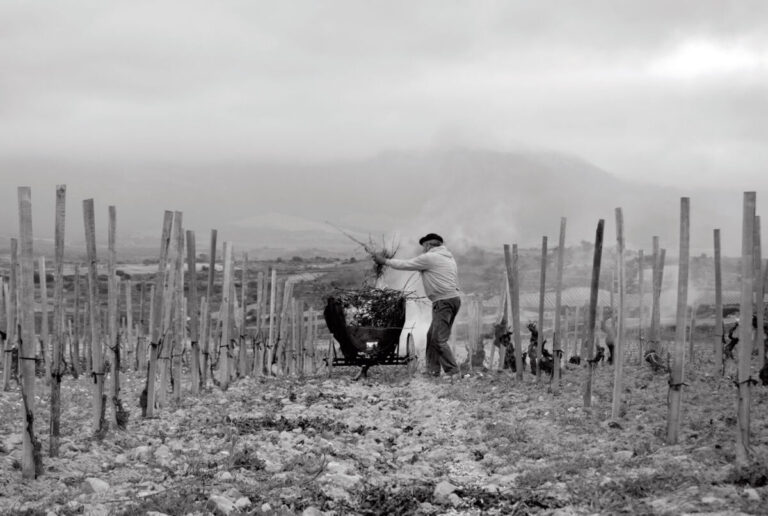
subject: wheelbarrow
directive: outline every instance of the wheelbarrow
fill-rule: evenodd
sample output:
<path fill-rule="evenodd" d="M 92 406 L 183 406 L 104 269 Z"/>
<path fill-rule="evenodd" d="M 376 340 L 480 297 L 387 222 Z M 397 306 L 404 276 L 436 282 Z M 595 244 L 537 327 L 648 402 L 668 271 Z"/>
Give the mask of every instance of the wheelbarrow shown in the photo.
<path fill-rule="evenodd" d="M 415 372 L 417 364 L 414 341 L 412 332 L 413 327 L 404 330 L 404 319 L 398 326 L 376 327 L 348 325 L 344 316 L 344 310 L 339 301 L 332 297 L 328 299 L 324 314 L 326 323 L 333 336 L 329 344 L 330 368 L 337 366 L 353 366 L 361 368 L 354 380 L 367 376 L 367 372 L 370 367 L 376 365 L 407 365 L 410 373 Z M 400 352 L 400 342 L 402 331 L 408 331 L 406 339 L 406 351 L 404 355 Z"/>

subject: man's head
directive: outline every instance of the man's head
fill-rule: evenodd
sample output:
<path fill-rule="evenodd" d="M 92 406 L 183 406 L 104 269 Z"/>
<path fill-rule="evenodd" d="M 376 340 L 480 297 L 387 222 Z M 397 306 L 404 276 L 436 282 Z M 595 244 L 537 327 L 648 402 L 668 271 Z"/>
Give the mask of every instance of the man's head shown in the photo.
<path fill-rule="evenodd" d="M 443 240 L 441 236 L 434 233 L 430 233 L 420 238 L 419 243 L 422 247 L 425 252 L 434 247 L 437 247 L 443 245 Z"/>

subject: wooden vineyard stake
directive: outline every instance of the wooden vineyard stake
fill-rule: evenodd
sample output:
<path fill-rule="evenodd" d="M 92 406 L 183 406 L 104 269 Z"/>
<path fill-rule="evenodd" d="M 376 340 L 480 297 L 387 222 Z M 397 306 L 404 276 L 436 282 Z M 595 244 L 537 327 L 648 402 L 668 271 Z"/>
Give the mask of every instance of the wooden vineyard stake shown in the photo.
<path fill-rule="evenodd" d="M 592 383 L 595 365 L 594 359 L 595 329 L 597 310 L 603 239 L 604 223 L 604 219 L 599 219 L 596 231 L 591 282 L 590 299 L 586 333 L 586 357 L 588 364 L 588 373 L 584 392 L 583 403 L 586 408 L 591 407 L 592 395 Z"/>
<path fill-rule="evenodd" d="M 304 301 L 299 301 L 299 314 L 297 326 L 299 351 L 298 358 L 298 373 L 299 377 L 303 377 L 306 371 L 306 340 L 305 321 L 307 313 Z"/>
<path fill-rule="evenodd" d="M 151 284 L 149 291 L 149 309 L 148 332 L 148 342 L 146 348 L 147 357 L 146 368 L 145 366 L 146 371 L 149 371 L 149 358 L 151 354 L 152 330 L 155 326 L 155 316 L 153 308 L 155 302 L 156 296 L 155 284 Z"/>
<path fill-rule="evenodd" d="M 290 301 L 289 313 L 290 313 L 290 337 L 291 348 L 289 352 L 289 356 L 287 372 L 291 375 L 297 376 L 298 368 L 298 358 L 297 353 L 298 349 L 297 330 L 297 304 L 296 299 L 292 297 Z"/>
<path fill-rule="evenodd" d="M 125 318 L 122 314 L 121 297 L 122 286 L 124 282 L 117 274 L 115 277 L 115 285 L 116 309 L 115 318 L 116 340 L 116 346 L 119 350 L 120 366 L 118 370 L 122 372 L 126 371 L 126 362 L 129 352 L 126 347 L 125 340 Z"/>
<path fill-rule="evenodd" d="M 87 376 L 91 377 L 93 372 L 92 361 L 91 335 L 90 314 L 90 302 L 88 298 L 90 291 L 90 278 L 88 274 L 88 270 L 86 265 L 86 270 L 84 275 L 85 283 L 85 296 L 83 310 L 82 326 L 83 332 L 83 344 L 86 361 L 85 367 L 86 375 Z"/>
<path fill-rule="evenodd" d="M 19 273 L 19 250 L 18 239 L 10 238 L 11 256 L 11 268 L 9 282 L 9 305 L 11 310 L 9 317 L 11 326 L 8 332 L 8 336 L 7 341 L 9 345 L 9 349 L 6 354 L 9 359 L 7 363 L 9 367 L 13 362 L 13 349 L 15 349 L 18 355 L 20 345 L 19 340 L 20 317 L 19 310 Z M 5 375 L 6 391 L 10 389 L 10 378 L 11 374 L 9 368 L 9 373 Z M 18 375 L 18 360 L 16 360 L 17 370 Z"/>
<path fill-rule="evenodd" d="M 761 282 L 763 293 L 763 298 L 761 306 L 764 313 L 765 307 L 764 298 L 767 284 L 768 286 L 768 259 L 762 261 L 762 276 L 757 280 Z M 766 362 L 766 344 L 765 340 L 761 341 L 760 345 L 763 349 L 763 354 L 764 358 L 763 362 L 758 364 L 758 366 L 761 370 L 763 368 Z M 764 338 L 768 337 L 764 332 L 763 336 Z"/>
<path fill-rule="evenodd" d="M 484 357 L 484 344 L 482 332 L 482 315 L 483 309 L 482 302 L 479 297 L 474 299 L 475 309 L 473 323 L 475 334 L 473 341 L 473 359 L 475 354 L 480 354 L 481 357 Z M 482 369 L 483 363 L 481 362 L 477 365 Z"/>
<path fill-rule="evenodd" d="M 46 265 L 44 255 L 38 258 L 38 270 L 41 310 L 41 323 L 39 340 L 42 352 L 41 357 L 45 364 L 46 376 L 46 383 L 49 383 L 51 371 L 50 356 L 49 352 L 50 346 L 50 336 L 48 314 L 47 275 Z"/>
<path fill-rule="evenodd" d="M 253 368 L 252 372 L 253 376 L 262 376 L 263 372 L 263 350 L 265 349 L 264 340 L 263 321 L 265 284 L 264 271 L 259 271 L 257 275 L 256 319 L 256 325 L 254 335 L 254 355 Z"/>
<path fill-rule="evenodd" d="M 231 295 L 232 291 L 233 271 L 233 251 L 231 242 L 224 242 L 224 274 L 223 279 L 221 308 L 219 312 L 219 318 L 222 324 L 222 330 L 221 347 L 219 355 L 219 382 L 222 390 L 226 390 L 229 385 L 230 376 L 227 350 L 230 338 L 230 314 L 232 302 Z"/>
<path fill-rule="evenodd" d="M 500 365 L 502 372 L 509 362 L 515 363 L 515 355 L 513 341 L 511 337 L 511 332 L 513 325 L 512 294 L 511 287 L 510 274 L 506 265 L 506 252 L 505 254 L 504 283 L 503 289 L 505 297 L 505 308 L 504 317 L 506 320 L 506 326 L 503 331 L 510 333 L 510 338 L 503 350 L 501 350 Z"/>
<path fill-rule="evenodd" d="M 623 213 L 621 208 L 616 208 L 615 212 L 617 233 L 618 296 L 618 326 L 615 339 L 614 358 L 614 381 L 612 403 L 611 418 L 615 420 L 621 417 L 621 408 L 623 388 L 623 368 L 625 356 L 625 318 L 626 314 L 625 293 L 626 288 L 625 281 L 625 249 Z"/>
<path fill-rule="evenodd" d="M 199 335 L 201 336 L 205 335 L 208 330 L 209 321 L 208 314 L 209 312 L 207 304 L 208 301 L 206 297 L 201 296 L 200 301 L 200 324 Z M 203 361 L 201 374 L 199 382 L 200 389 L 204 389 L 203 380 L 203 376 L 205 376 L 205 361 Z"/>
<path fill-rule="evenodd" d="M 283 313 L 283 307 L 285 300 L 285 294 L 289 284 L 289 279 L 284 279 L 282 284 L 278 284 L 277 289 L 275 315 L 275 335 L 274 346 L 271 351 L 274 358 L 270 360 L 271 374 L 277 375 L 282 372 L 282 368 L 284 364 L 284 343 L 283 324 L 284 320 Z"/>
<path fill-rule="evenodd" d="M 314 373 L 313 358 L 313 354 L 314 350 L 312 346 L 312 308 L 308 301 L 303 304 L 305 312 L 305 325 L 302 331 L 303 335 L 304 359 L 304 364 L 303 371 L 305 375 L 311 375 Z"/>
<path fill-rule="evenodd" d="M 259 317 L 260 339 L 260 344 L 261 348 L 259 352 L 259 375 L 263 376 L 265 372 L 265 365 L 267 361 L 268 353 L 268 330 L 269 326 L 268 321 L 269 295 L 270 287 L 269 283 L 270 279 L 269 274 L 269 270 L 261 271 L 262 279 L 262 284 L 260 288 L 262 299 L 258 309 L 260 313 Z"/>
<path fill-rule="evenodd" d="M 180 229 L 179 211 L 174 212 L 168 251 L 168 267 L 163 272 L 163 281 L 160 288 L 155 294 L 161 299 L 162 306 L 161 315 L 158 321 L 161 328 L 160 336 L 161 340 L 158 350 L 159 386 L 156 395 L 156 402 L 159 407 L 165 407 L 170 380 L 171 358 L 174 341 L 172 329 L 174 292 L 177 261 L 179 253 L 178 242 L 178 233 Z"/>
<path fill-rule="evenodd" d="M 320 365 L 321 358 L 320 351 L 320 313 L 322 312 L 316 311 L 318 312 L 313 311 L 314 316 L 312 326 L 312 337 L 314 353 L 314 359 L 315 371 L 317 372 Z"/>
<path fill-rule="evenodd" d="M 496 345 L 491 345 L 489 365 L 488 367 L 491 372 L 494 368 L 494 362 L 496 350 Z M 501 314 L 503 313 L 504 307 L 504 301 L 503 290 L 500 296 L 500 305 L 497 311 L 499 315 L 497 315 L 496 321 L 500 321 L 502 318 Z"/>
<path fill-rule="evenodd" d="M 53 342 L 51 368 L 51 392 L 49 438 L 49 455 L 56 458 L 59 453 L 60 423 L 61 405 L 61 385 L 64 344 L 65 340 L 64 321 L 63 265 L 64 259 L 65 213 L 66 185 L 58 185 L 56 188 L 54 254 L 54 268 L 55 272 L 54 297 Z"/>
<path fill-rule="evenodd" d="M 296 377 L 300 377 L 300 354 L 301 352 L 299 330 L 302 324 L 302 314 L 300 310 L 300 301 L 294 297 L 291 301 L 291 343 L 292 365 L 291 374 Z"/>
<path fill-rule="evenodd" d="M 232 303 L 232 309 L 230 313 L 230 326 L 232 333 L 228 349 L 230 353 L 230 382 L 237 378 L 239 368 L 239 354 L 241 330 L 240 303 L 236 286 L 237 268 L 235 259 L 233 256 L 233 272 L 232 289 L 230 296 Z"/>
<path fill-rule="evenodd" d="M 291 375 L 293 370 L 293 336 L 292 332 L 293 324 L 293 301 L 292 297 L 286 299 L 285 321 L 283 325 L 284 329 L 282 341 L 283 341 L 283 352 L 282 352 L 284 359 L 282 371 L 284 375 Z"/>
<path fill-rule="evenodd" d="M 312 326 L 311 321 L 311 308 L 308 302 L 302 302 L 303 316 L 300 322 L 303 326 L 301 330 L 301 341 L 303 352 L 303 356 L 302 375 L 311 375 L 312 359 L 311 354 L 312 350 L 311 345 L 311 330 Z"/>
<path fill-rule="evenodd" d="M 2 293 L 1 291 L 3 301 L 2 306 L 2 315 L 4 318 L 5 325 L 6 339 L 0 341 L 2 342 L 3 348 L 0 352 L 2 356 L 3 370 L 5 370 L 6 363 L 10 364 L 11 358 L 10 353 L 5 352 L 9 349 L 10 339 L 8 338 L 10 327 L 12 324 L 10 316 L 10 302 L 8 290 L 8 283 L 3 280 L 0 282 L 2 285 Z M 4 373 L 5 377 L 7 378 L 5 371 Z"/>
<path fill-rule="evenodd" d="M 516 376 L 518 381 L 523 381 L 524 377 L 522 354 L 521 329 L 520 320 L 519 291 L 518 258 L 518 249 L 517 244 L 513 244 L 511 256 L 509 246 L 510 245 L 504 244 L 505 263 L 510 293 L 510 301 L 512 317 L 512 325 L 516 370 Z"/>
<path fill-rule="evenodd" d="M 182 357 L 184 349 L 186 320 L 184 306 L 184 272 L 183 265 L 185 257 L 184 248 L 185 243 L 181 212 L 175 212 L 175 219 L 178 223 L 176 249 L 177 247 L 175 271 L 173 282 L 173 331 L 172 346 L 170 350 L 173 384 L 172 388 L 173 398 L 177 403 L 181 401 L 182 371 Z"/>
<path fill-rule="evenodd" d="M 614 268 L 611 270 L 610 293 L 609 309 L 607 311 L 610 317 L 612 324 L 615 311 L 615 301 L 616 279 L 616 263 L 614 263 Z M 603 317 L 605 317 L 605 311 L 602 311 Z"/>
<path fill-rule="evenodd" d="M 275 336 L 273 346 L 270 351 L 271 357 L 269 362 L 270 374 L 277 376 L 281 369 L 283 361 L 282 352 L 282 344 L 281 340 L 282 336 L 282 327 L 283 321 L 282 312 L 285 290 L 287 287 L 288 280 L 283 280 L 282 287 L 279 283 L 276 290 L 275 309 Z"/>
<path fill-rule="evenodd" d="M 299 300 L 298 305 L 299 315 L 296 330 L 298 332 L 299 350 L 299 358 L 298 356 L 299 364 L 298 366 L 299 370 L 299 377 L 303 377 L 306 372 L 307 364 L 307 339 L 306 326 L 304 323 L 307 313 L 307 308 L 304 300 Z"/>
<path fill-rule="evenodd" d="M 257 271 L 256 289 L 255 298 L 255 324 L 251 333 L 252 337 L 251 342 L 251 346 L 253 354 L 253 360 L 251 364 L 251 375 L 255 377 L 259 375 L 258 357 L 261 347 L 261 329 L 262 325 L 261 316 L 261 304 L 263 276 L 262 271 Z"/>
<path fill-rule="evenodd" d="M 124 429 L 126 425 L 127 414 L 123 408 L 120 398 L 120 370 L 121 360 L 120 345 L 118 335 L 118 299 L 119 291 L 116 272 L 116 206 L 109 206 L 108 211 L 109 217 L 108 230 L 108 330 L 109 342 L 108 346 L 113 352 L 112 370 L 113 374 L 112 399 L 114 410 L 112 421 L 117 427 Z"/>
<path fill-rule="evenodd" d="M 562 361 L 567 361 L 569 357 L 570 341 L 571 336 L 570 331 L 570 325 L 571 311 L 569 307 L 565 306 L 563 309 L 563 319 L 562 323 L 563 327 L 562 334 L 563 338 L 560 347 L 561 347 Z"/>
<path fill-rule="evenodd" d="M 649 336 L 649 348 L 645 358 L 650 361 L 651 359 L 655 362 L 658 358 L 660 351 L 660 299 L 663 281 L 663 273 L 665 262 L 665 249 L 659 249 L 659 238 L 654 235 L 653 242 L 654 264 L 652 278 L 652 305 L 651 322 Z"/>
<path fill-rule="evenodd" d="M 198 311 L 199 304 L 197 292 L 196 248 L 195 233 L 187 229 L 186 234 L 187 266 L 187 309 L 189 317 L 191 362 L 190 364 L 191 378 L 190 390 L 192 394 L 198 394 L 200 387 L 200 368 L 201 362 L 199 340 L 199 321 L 200 313 Z"/>
<path fill-rule="evenodd" d="M 319 350 L 320 335 L 319 330 L 319 312 L 315 312 L 313 308 L 312 331 L 312 337 L 311 335 L 313 354 L 313 366 L 315 374 L 318 371 L 320 359 Z"/>
<path fill-rule="evenodd" d="M 143 374 L 146 374 L 149 358 L 152 324 L 152 307 L 154 292 L 154 281 L 144 282 L 143 280 L 141 292 L 140 324 L 141 332 L 143 339 L 140 344 L 141 348 L 140 359 L 140 369 Z"/>
<path fill-rule="evenodd" d="M 304 334 L 304 302 L 300 299 L 296 299 L 296 323 L 295 327 L 296 335 L 296 374 L 299 378 L 303 376 L 303 371 L 302 367 L 304 362 L 304 356 L 303 358 L 304 348 L 303 340 Z"/>
<path fill-rule="evenodd" d="M 267 345 L 267 359 L 266 370 L 268 375 L 272 375 L 272 364 L 274 363 L 276 342 L 275 335 L 275 320 L 277 284 L 276 270 L 272 269 L 271 273 L 270 288 L 269 322 L 268 338 Z"/>
<path fill-rule="evenodd" d="M 473 361 L 477 335 L 476 334 L 476 310 L 477 310 L 475 298 L 473 297 L 468 297 L 467 318 L 467 330 L 468 338 L 466 347 L 467 353 L 467 362 L 470 373 L 473 371 Z M 429 363 L 427 362 L 427 368 L 429 368 Z"/>
<path fill-rule="evenodd" d="M 81 351 L 80 347 L 81 341 L 81 302 L 80 283 L 81 283 L 79 263 L 76 263 L 74 273 L 74 304 L 73 327 L 73 332 L 71 350 L 72 355 L 71 360 L 73 364 L 73 376 L 77 380 L 81 372 Z"/>
<path fill-rule="evenodd" d="M 475 342 L 475 337 L 474 327 L 475 318 L 474 314 L 475 306 L 474 297 L 468 296 L 467 301 L 467 332 L 468 338 L 466 346 L 467 356 L 467 363 L 470 373 L 472 372 L 473 368 L 472 360 L 474 352 Z M 429 371 L 429 363 L 425 355 L 425 361 L 428 373 Z"/>
<path fill-rule="evenodd" d="M 293 289 L 293 282 L 289 277 L 284 283 L 281 303 L 282 307 L 279 317 L 277 346 L 278 344 L 278 354 L 281 367 L 279 369 L 284 376 L 288 373 L 288 363 L 289 361 L 288 346 L 289 310 Z"/>
<path fill-rule="evenodd" d="M 3 367 L 4 373 L 4 391 L 9 391 L 14 360 L 13 351 L 16 345 L 16 335 L 18 327 L 17 283 L 18 241 L 15 237 L 10 239 L 11 258 L 11 262 L 7 287 L 7 292 L 5 296 L 6 302 L 6 334 L 5 347 L 3 351 L 4 359 Z"/>
<path fill-rule="evenodd" d="M 181 212 L 175 211 L 173 215 L 173 220 L 169 246 L 168 267 L 164 274 L 162 289 L 158 295 L 162 300 L 162 316 L 160 320 L 161 328 L 162 343 L 159 348 L 160 386 L 157 393 L 156 403 L 162 408 L 166 405 L 172 371 L 172 362 L 176 337 L 173 325 L 175 313 L 177 269 L 182 251 L 179 247 L 179 234 L 181 230 L 182 216 Z"/>
<path fill-rule="evenodd" d="M 509 310 L 508 281 L 505 268 L 502 273 L 503 278 L 501 286 L 500 301 L 497 318 L 495 324 L 506 324 L 504 331 L 509 325 L 510 318 L 508 315 Z M 503 371 L 505 359 L 505 355 L 506 347 L 499 345 L 498 348 L 494 345 L 495 339 L 493 339 L 491 347 L 491 356 L 489 364 L 490 370 Z M 495 356 L 498 351 L 498 360 L 495 360 Z"/>
<path fill-rule="evenodd" d="M 141 281 L 139 289 L 139 303 L 137 327 L 136 354 L 136 371 L 142 374 L 145 370 L 145 361 L 146 347 L 144 344 L 144 340 L 146 333 L 146 323 L 144 307 L 145 306 L 146 290 L 146 283 Z"/>
<path fill-rule="evenodd" d="M 503 331 L 507 332 L 511 326 L 512 322 L 511 297 L 509 274 L 506 267 L 506 263 L 505 262 L 503 292 L 504 296 L 502 321 L 506 320 L 506 325 Z M 507 353 L 512 350 L 507 347 L 500 347 L 499 370 L 503 371 L 507 360 Z M 514 356 L 514 351 L 513 353 L 509 356 Z"/>
<path fill-rule="evenodd" d="M 94 204 L 93 199 L 85 199 L 83 203 L 86 245 L 88 264 L 87 276 L 88 280 L 88 316 L 90 331 L 91 373 L 93 380 L 93 430 L 97 433 L 102 433 L 106 431 L 106 423 L 104 417 L 106 397 L 104 393 L 104 387 L 105 375 L 101 341 L 99 317 L 99 302 L 95 226 Z"/>
<path fill-rule="evenodd" d="M 566 231 L 566 217 L 561 217 L 557 259 L 556 282 L 555 319 L 554 323 L 553 344 L 553 367 L 552 390 L 555 395 L 559 393 L 561 369 L 562 348 L 561 341 L 561 314 L 562 292 L 563 277 L 564 257 L 565 235 Z"/>
<path fill-rule="evenodd" d="M 128 280 L 124 282 L 125 287 L 126 319 L 126 352 L 130 353 L 132 349 L 135 354 L 139 354 L 139 344 L 133 345 L 134 342 L 138 342 L 139 336 L 139 331 L 134 331 L 133 310 L 132 296 L 133 288 L 133 280 Z M 133 361 L 128 361 L 129 365 L 131 362 L 136 365 L 136 356 Z"/>
<path fill-rule="evenodd" d="M 0 339 L 0 342 L 4 348 L 0 351 L 0 368 L 3 367 L 5 360 L 5 338 L 7 335 L 7 327 L 8 323 L 7 318 L 7 312 L 6 308 L 7 304 L 7 285 L 5 279 L 0 275 L 0 323 L 5 323 L 1 326 L 6 329 L 6 335 Z"/>
<path fill-rule="evenodd" d="M 740 312 L 742 320 L 739 329 L 739 354 L 737 380 L 738 390 L 738 401 L 737 408 L 738 424 L 736 440 L 736 463 L 740 465 L 746 465 L 752 453 L 750 442 L 750 424 L 751 390 L 753 380 L 751 374 L 751 356 L 753 348 L 753 334 L 750 321 L 753 312 L 754 272 L 753 260 L 754 256 L 754 235 L 756 200 L 756 192 L 745 192 L 743 203 L 743 219 L 741 273 L 741 299 Z"/>
<path fill-rule="evenodd" d="M 764 333 L 764 306 L 763 302 L 764 296 L 764 286 L 762 280 L 762 265 L 761 234 L 761 217 L 756 215 L 754 225 L 754 240 L 753 244 L 754 254 L 753 262 L 754 272 L 755 307 L 754 308 L 757 326 L 755 332 L 755 343 L 757 354 L 757 362 L 761 368 L 765 360 Z"/>
<path fill-rule="evenodd" d="M 248 255 L 244 252 L 242 260 L 241 293 L 241 298 L 240 331 L 239 340 L 240 344 L 238 364 L 238 370 L 240 377 L 244 377 L 248 375 L 247 360 L 246 331 L 247 309 L 247 279 Z"/>
<path fill-rule="evenodd" d="M 316 374 L 317 369 L 316 354 L 316 345 L 315 316 L 314 309 L 310 306 L 308 312 L 309 323 L 308 336 L 308 342 L 310 353 L 310 370 L 312 375 Z"/>
<path fill-rule="evenodd" d="M 211 312 L 213 291 L 215 275 L 215 267 L 217 243 L 217 230 L 211 230 L 209 257 L 209 265 L 206 290 L 206 301 L 205 305 L 206 309 L 204 314 L 206 331 L 202 334 L 204 339 L 203 348 L 203 363 L 201 385 L 203 389 L 207 388 L 208 381 L 208 375 L 211 366 L 210 360 L 212 341 L 212 329 Z"/>
<path fill-rule="evenodd" d="M 162 324 L 162 318 L 163 302 L 162 295 L 165 272 L 168 264 L 168 257 L 173 219 L 173 213 L 165 210 L 161 237 L 158 270 L 151 291 L 150 336 L 150 347 L 148 373 L 146 378 L 145 395 L 143 395 L 143 416 L 149 418 L 154 417 L 155 403 L 156 399 L 155 390 L 155 383 L 160 347 L 163 343 Z"/>
<path fill-rule="evenodd" d="M 121 350 L 121 360 L 124 365 L 122 366 L 124 371 L 129 371 L 131 366 L 131 359 L 133 352 L 129 345 L 131 338 L 131 336 L 127 326 L 126 316 L 122 312 L 122 307 L 120 306 L 121 292 L 125 283 L 126 282 L 118 278 L 118 313 L 119 319 L 118 340 Z"/>
<path fill-rule="evenodd" d="M 33 479 L 42 474 L 43 468 L 39 442 L 34 435 L 35 365 L 34 269 L 33 248 L 31 187 L 18 187 L 18 198 L 20 233 L 20 241 L 19 308 L 18 316 L 21 324 L 21 343 L 19 353 L 19 370 L 21 377 L 21 391 L 24 414 L 23 427 L 23 443 L 21 467 L 23 479 Z"/>
<path fill-rule="evenodd" d="M 642 364 L 642 359 L 644 352 L 644 340 L 645 336 L 644 331 L 644 253 L 642 249 L 638 251 L 638 294 L 639 298 L 638 333 L 638 364 Z"/>
<path fill-rule="evenodd" d="M 503 325 L 503 331 L 507 332 L 511 326 L 511 308 L 508 276 L 505 265 L 503 272 L 503 281 L 501 286 L 500 303 L 497 318 L 497 324 Z M 498 355 L 499 353 L 498 363 L 496 370 L 503 372 L 508 350 L 506 346 L 498 345 Z M 490 366 L 493 370 L 494 364 L 493 357 L 496 345 L 491 345 L 491 353 L 492 357 L 490 362 Z M 508 356 L 512 357 L 513 353 Z"/>
<path fill-rule="evenodd" d="M 765 306 L 764 298 L 766 289 L 766 285 L 768 285 L 768 259 L 764 259 L 762 262 L 762 275 L 755 280 L 760 281 L 763 294 L 760 304 L 760 310 L 763 315 L 763 324 L 765 323 L 764 318 L 765 318 L 764 314 Z M 764 340 L 761 340 L 759 344 L 762 349 L 763 347 L 763 362 L 758 363 L 758 368 L 762 369 L 766 362 L 766 339 L 768 337 L 765 333 L 765 327 L 762 325 L 763 331 L 762 336 Z"/>
<path fill-rule="evenodd" d="M 663 283 L 663 276 L 665 264 L 666 249 L 662 248 L 659 252 L 658 282 L 658 300 L 657 307 L 658 311 L 656 315 L 657 348 L 660 348 L 661 344 L 661 337 L 660 333 L 661 329 L 660 310 L 660 297 L 662 289 Z"/>
<path fill-rule="evenodd" d="M 73 324 L 73 318 L 66 318 L 64 322 L 65 333 L 65 337 L 69 345 L 69 350 L 70 356 L 74 356 L 74 347 Z M 64 353 L 64 347 L 62 347 L 62 353 Z"/>
<path fill-rule="evenodd" d="M 228 354 L 228 359 L 230 382 L 236 379 L 237 369 L 237 357 L 235 347 L 237 342 L 234 336 L 239 334 L 239 326 L 240 318 L 235 316 L 238 310 L 238 304 L 237 295 L 235 287 L 235 270 L 234 253 L 232 259 L 232 278 L 230 290 L 230 298 L 231 306 L 229 312 L 229 320 L 228 324 L 230 329 L 230 336 L 229 341 L 224 348 Z"/>
<path fill-rule="evenodd" d="M 674 444 L 678 443 L 681 414 L 682 396 L 682 389 L 684 381 L 684 368 L 687 306 L 689 259 L 689 233 L 690 229 L 689 198 L 683 196 L 681 203 L 680 236 L 676 328 L 676 337 L 672 356 L 670 373 L 667 436 L 667 444 Z"/>
<path fill-rule="evenodd" d="M 723 310 L 722 287 L 721 253 L 720 234 L 720 229 L 713 229 L 714 249 L 714 260 L 715 292 L 715 320 L 713 350 L 714 354 L 714 369 L 713 373 L 716 375 L 724 375 L 723 346 Z"/>
<path fill-rule="evenodd" d="M 540 362 L 543 351 L 544 329 L 544 306 L 546 291 L 546 277 L 547 255 L 547 238 L 545 235 L 542 239 L 541 266 L 540 277 L 539 305 L 538 308 L 538 334 L 536 346 L 536 357 L 532 360 L 537 362 L 535 369 L 537 382 L 541 381 L 541 371 Z"/>
<path fill-rule="evenodd" d="M 266 344 L 263 330 L 261 328 L 255 332 L 253 342 L 254 356 L 253 369 L 252 374 L 256 377 L 261 377 L 264 373 L 264 353 L 266 349 Z M 263 322 L 258 322 L 259 327 L 263 327 Z M 257 311 L 262 311 L 258 307 Z M 257 319 L 261 319 L 260 315 Z"/>

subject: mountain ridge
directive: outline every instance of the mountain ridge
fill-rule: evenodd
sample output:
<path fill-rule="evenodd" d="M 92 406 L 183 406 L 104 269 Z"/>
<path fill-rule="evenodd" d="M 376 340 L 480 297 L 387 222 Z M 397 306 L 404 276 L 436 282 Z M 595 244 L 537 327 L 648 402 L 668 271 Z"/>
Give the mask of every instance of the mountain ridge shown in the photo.
<path fill-rule="evenodd" d="M 118 206 L 118 245 L 158 247 L 163 209 L 183 210 L 186 228 L 196 230 L 199 248 L 213 227 L 219 230 L 219 241 L 230 240 L 246 248 L 268 247 L 294 249 L 327 247 L 338 252 L 352 252 L 359 247 L 324 222 L 329 221 L 367 240 L 368 233 L 376 240 L 381 233 L 398 234 L 404 247 L 412 245 L 422 234 L 433 231 L 442 234 L 451 245 L 493 248 L 505 243 L 518 243 L 521 247 L 540 245 L 542 235 L 548 235 L 550 248 L 555 245 L 561 217 L 567 217 L 567 242 L 593 241 L 598 218 L 606 220 L 605 245 L 615 242 L 615 207 L 623 207 L 627 245 L 649 248 L 652 235 L 659 235 L 669 254 L 677 250 L 680 196 L 687 194 L 691 197 L 691 250 L 710 249 L 712 227 L 723 227 L 724 252 L 739 253 L 734 244 L 739 231 L 741 195 L 737 192 L 711 192 L 693 187 L 688 192 L 621 178 L 580 157 L 551 151 L 497 151 L 474 148 L 447 148 L 416 151 L 391 151 L 363 159 L 318 163 L 257 163 L 221 164 L 213 176 L 206 164 L 63 164 L 60 176 L 51 172 L 51 164 L 37 161 L 5 169 L 21 171 L 17 180 L 33 186 L 35 237 L 47 238 L 53 235 L 52 185 L 50 197 L 44 191 L 53 182 L 75 181 L 69 188 L 67 242 L 79 246 L 84 238 L 78 203 L 71 198 L 94 197 L 97 202 L 97 241 L 106 241 L 106 203 Z M 14 234 L 16 201 L 10 193 L 0 205 L 0 233 Z"/>

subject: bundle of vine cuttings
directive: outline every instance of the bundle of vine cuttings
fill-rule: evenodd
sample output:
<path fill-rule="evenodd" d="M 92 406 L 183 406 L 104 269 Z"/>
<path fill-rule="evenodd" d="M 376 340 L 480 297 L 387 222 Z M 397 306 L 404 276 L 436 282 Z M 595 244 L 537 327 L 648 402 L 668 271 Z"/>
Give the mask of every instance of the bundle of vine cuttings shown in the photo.
<path fill-rule="evenodd" d="M 389 244 L 386 243 L 382 235 L 382 245 L 380 250 L 376 249 L 376 246 L 372 238 L 369 237 L 369 243 L 366 249 L 371 254 L 376 253 L 381 254 L 385 259 L 394 258 L 399 249 L 399 243 L 393 238 Z M 376 263 L 374 261 L 373 268 L 373 273 L 376 279 L 380 278 L 383 274 L 385 269 L 385 265 Z"/>
<path fill-rule="evenodd" d="M 360 245 L 371 258 L 375 255 L 380 255 L 387 259 L 394 258 L 400 246 L 393 237 L 389 245 L 385 241 L 382 234 L 382 246 L 379 250 L 377 245 L 369 235 L 369 243 L 363 242 L 341 228 L 333 224 L 327 223 L 339 231 L 348 238 L 354 242 Z M 374 275 L 375 279 L 379 279 L 383 274 L 385 269 L 385 265 L 374 262 L 372 271 Z"/>
<path fill-rule="evenodd" d="M 347 326 L 372 327 L 377 327 L 381 328 L 402 326 L 405 319 L 405 305 L 407 300 L 413 298 L 414 293 L 386 288 L 377 288 L 369 286 L 364 286 L 360 289 L 354 290 L 341 290 L 335 293 L 334 297 L 340 301 L 344 310 L 345 318 Z"/>

